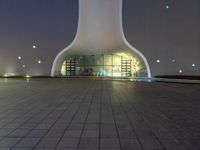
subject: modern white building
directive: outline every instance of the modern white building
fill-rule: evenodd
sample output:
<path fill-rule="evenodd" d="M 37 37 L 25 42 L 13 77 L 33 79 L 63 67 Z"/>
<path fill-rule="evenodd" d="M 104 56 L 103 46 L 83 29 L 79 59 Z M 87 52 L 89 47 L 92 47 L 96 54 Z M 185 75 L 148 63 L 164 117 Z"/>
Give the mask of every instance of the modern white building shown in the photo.
<path fill-rule="evenodd" d="M 86 76 L 109 77 L 151 77 L 149 65 L 144 55 L 128 43 L 125 37 L 123 32 L 122 17 L 122 0 L 79 0 L 79 19 L 77 33 L 73 42 L 66 48 L 59 53 L 56 57 L 54 61 L 51 73 L 51 76 Z"/>

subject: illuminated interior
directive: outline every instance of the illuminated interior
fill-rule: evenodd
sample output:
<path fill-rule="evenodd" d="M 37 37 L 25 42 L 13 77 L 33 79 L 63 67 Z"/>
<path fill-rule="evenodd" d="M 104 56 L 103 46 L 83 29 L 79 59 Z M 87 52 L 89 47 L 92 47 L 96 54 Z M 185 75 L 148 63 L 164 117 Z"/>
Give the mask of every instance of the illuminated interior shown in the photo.
<path fill-rule="evenodd" d="M 66 58 L 62 65 L 61 70 L 61 75 L 64 76 L 86 76 L 107 77 L 131 77 L 146 76 L 146 72 L 142 70 L 146 70 L 143 66 L 142 61 L 138 59 L 138 58 L 128 54 L 124 53 L 116 53 L 114 54 L 109 54 L 91 55 L 71 56 Z"/>

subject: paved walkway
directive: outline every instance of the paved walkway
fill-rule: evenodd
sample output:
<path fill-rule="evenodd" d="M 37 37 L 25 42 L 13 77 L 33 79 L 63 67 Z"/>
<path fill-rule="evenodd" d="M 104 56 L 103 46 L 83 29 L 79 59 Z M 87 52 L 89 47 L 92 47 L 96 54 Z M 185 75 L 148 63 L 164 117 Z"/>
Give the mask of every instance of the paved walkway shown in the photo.
<path fill-rule="evenodd" d="M 200 150 L 200 85 L 163 83 L 155 83 L 123 81 L 106 81 L 74 79 L 31 79 L 27 81 L 24 79 L 0 79 L 0 150 L 45 150 L 118 150 Z"/>

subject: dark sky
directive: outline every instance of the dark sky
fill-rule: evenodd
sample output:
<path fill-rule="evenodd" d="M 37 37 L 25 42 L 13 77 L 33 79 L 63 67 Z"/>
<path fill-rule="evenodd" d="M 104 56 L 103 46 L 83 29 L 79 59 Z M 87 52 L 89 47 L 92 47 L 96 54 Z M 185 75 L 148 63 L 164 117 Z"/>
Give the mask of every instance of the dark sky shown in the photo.
<path fill-rule="evenodd" d="M 49 74 L 55 57 L 62 49 L 68 46 L 75 36 L 78 22 L 78 0 L 0 0 L 0 74 L 8 73 L 25 74 Z M 128 41 L 145 55 L 150 65 L 151 69 L 153 75 L 164 74 L 178 74 L 180 69 L 184 72 L 181 74 L 200 74 L 200 0 L 123 0 L 123 21 L 124 31 Z M 37 45 L 36 49 L 31 48 L 33 45 Z M 22 56 L 22 60 L 18 60 L 18 56 Z M 38 60 L 42 60 L 42 64 L 38 64 Z M 159 59 L 161 63 L 156 63 L 157 59 Z M 25 69 L 21 65 L 26 65 Z M 165 8 L 169 5 L 169 9 Z M 191 66 L 195 63 L 195 67 Z"/>

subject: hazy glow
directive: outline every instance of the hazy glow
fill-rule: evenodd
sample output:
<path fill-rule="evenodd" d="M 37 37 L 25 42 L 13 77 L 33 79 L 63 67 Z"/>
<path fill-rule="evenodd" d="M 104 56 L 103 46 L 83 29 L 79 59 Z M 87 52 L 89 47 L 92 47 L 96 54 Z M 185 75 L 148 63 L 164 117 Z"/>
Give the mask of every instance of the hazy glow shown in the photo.
<path fill-rule="evenodd" d="M 168 9 L 171 7 L 168 5 L 166 5 L 165 8 Z"/>
<path fill-rule="evenodd" d="M 140 71 L 143 67 L 139 59 L 134 56 L 135 55 L 130 55 L 126 53 L 114 53 L 111 55 L 112 54 L 105 55 L 101 54 L 97 55 L 88 55 L 80 57 L 81 56 L 74 56 L 71 58 L 66 58 L 66 61 L 64 61 L 60 69 L 62 69 L 60 71 L 62 76 L 71 76 L 70 71 L 71 70 L 70 61 L 74 60 L 73 61 L 72 66 L 76 67 L 72 69 L 73 73 L 73 76 L 86 75 L 86 74 L 92 76 L 98 76 L 123 77 L 137 77 L 140 73 Z M 92 62 L 92 63 L 85 65 L 85 60 L 88 64 L 88 62 Z M 78 64 L 74 66 L 74 63 Z M 75 74 L 74 72 L 75 69 Z"/>
<path fill-rule="evenodd" d="M 121 77 L 121 73 L 119 72 L 114 72 L 113 70 L 113 77 Z"/>
<path fill-rule="evenodd" d="M 38 64 L 41 64 L 43 62 L 40 60 L 38 60 Z"/>
<path fill-rule="evenodd" d="M 23 58 L 20 56 L 18 56 L 18 59 L 21 60 Z"/>
<path fill-rule="evenodd" d="M 138 73 L 138 70 L 139 72 L 142 68 L 140 61 L 136 58 L 135 58 L 131 55 L 129 55 L 125 53 L 117 53 L 116 55 L 123 57 L 123 59 L 127 60 L 131 60 L 131 64 L 132 72 L 136 74 Z M 119 63 L 121 63 L 120 61 Z"/>
<path fill-rule="evenodd" d="M 27 65 L 22 65 L 23 68 L 27 67 L 25 66 Z"/>
<path fill-rule="evenodd" d="M 196 65 L 197 64 L 192 64 L 192 67 L 195 67 Z"/>
<path fill-rule="evenodd" d="M 160 63 L 160 60 L 159 59 L 155 62 Z"/>
<path fill-rule="evenodd" d="M 184 71 L 180 70 L 179 69 L 179 73 L 182 73 Z"/>
<path fill-rule="evenodd" d="M 17 74 L 13 73 L 7 73 L 9 72 L 6 73 L 2 76 L 6 77 L 15 76 Z"/>
<path fill-rule="evenodd" d="M 29 75 L 24 76 L 27 78 L 28 78 L 32 77 Z"/>
<path fill-rule="evenodd" d="M 36 45 L 33 45 L 33 49 L 37 48 L 36 47 Z"/>
<path fill-rule="evenodd" d="M 26 81 L 28 84 L 30 82 L 29 78 L 27 78 Z"/>
<path fill-rule="evenodd" d="M 62 76 L 66 75 L 66 62 L 65 60 L 61 68 L 61 75 L 64 75 Z"/>

